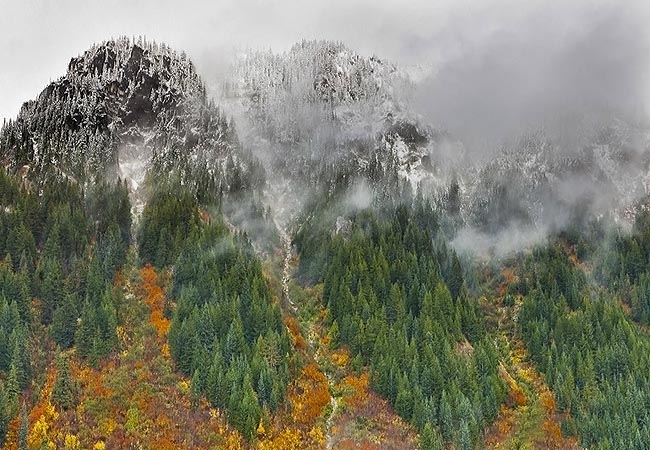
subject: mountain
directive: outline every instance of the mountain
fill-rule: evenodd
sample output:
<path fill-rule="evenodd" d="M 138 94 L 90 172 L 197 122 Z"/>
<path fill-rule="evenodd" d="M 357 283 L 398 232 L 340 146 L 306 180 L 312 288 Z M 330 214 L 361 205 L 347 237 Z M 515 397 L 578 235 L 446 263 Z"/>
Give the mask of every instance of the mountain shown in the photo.
<path fill-rule="evenodd" d="M 275 194 L 298 210 L 304 201 L 304 192 L 310 192 L 315 187 L 332 190 L 332 186 L 342 181 L 350 187 L 363 179 L 379 185 L 390 179 L 388 187 L 374 186 L 379 190 L 396 191 L 398 183 L 408 183 L 414 191 L 420 186 L 439 187 L 450 180 L 451 169 L 463 159 L 463 146 L 448 134 L 429 127 L 409 106 L 414 83 L 405 72 L 389 62 L 374 56 L 368 57 L 357 54 L 341 43 L 328 41 L 302 41 L 280 55 L 269 51 L 246 51 L 238 55 L 231 73 L 223 83 L 221 104 L 235 117 L 240 137 L 266 165 L 267 170 L 285 183 L 270 183 Z"/>
<path fill-rule="evenodd" d="M 368 449 L 581 448 L 646 449 L 650 441 L 650 337 L 650 214 L 646 208 L 650 184 L 650 139 L 646 128 L 615 120 L 574 133 L 572 144 L 539 130 L 511 140 L 488 161 L 472 161 L 459 137 L 431 125 L 413 109 L 414 81 L 404 70 L 381 58 L 363 56 L 334 41 L 302 41 L 283 53 L 247 51 L 238 56 L 215 106 L 188 56 L 159 43 L 121 38 L 100 43 L 70 61 L 66 75 L 49 85 L 0 131 L 0 343 L 0 442 L 4 448 L 89 448 Z"/>
<path fill-rule="evenodd" d="M 465 174 L 466 187 L 464 212 L 467 222 L 485 232 L 494 233 L 513 224 L 544 229 L 561 230 L 575 223 L 579 224 L 594 218 L 606 216 L 618 221 L 631 222 L 637 208 L 645 202 L 649 194 L 650 166 L 650 143 L 646 129 L 619 121 L 599 126 L 576 148 L 563 147 L 542 132 L 530 134 L 521 138 L 473 173 Z"/>
<path fill-rule="evenodd" d="M 360 185 L 367 184 L 377 200 L 391 198 L 408 186 L 412 192 L 419 191 L 446 206 L 449 187 L 456 181 L 459 187 L 459 220 L 463 223 L 484 233 L 495 233 L 515 225 L 540 229 L 562 229 L 573 221 L 609 215 L 616 220 L 629 220 L 637 203 L 647 195 L 650 173 L 647 129 L 618 120 L 603 122 L 573 132 L 580 137 L 568 145 L 539 129 L 510 141 L 488 161 L 474 161 L 468 155 L 461 140 L 447 131 L 435 128 L 416 112 L 413 99 L 417 82 L 403 69 L 383 59 L 359 55 L 338 41 L 302 41 L 283 53 L 268 51 L 246 51 L 238 54 L 231 72 L 222 83 L 221 105 L 235 117 L 239 137 L 264 163 L 267 171 L 272 174 L 268 197 L 283 200 L 271 203 L 277 209 L 290 209 L 292 218 L 304 207 L 306 194 L 316 192 L 316 198 L 340 191 L 339 196 L 355 196 Z"/>
<path fill-rule="evenodd" d="M 13 169 L 23 167 L 36 175 L 53 170 L 78 181 L 120 177 L 127 179 L 135 192 L 142 183 L 146 173 L 168 176 L 171 171 L 194 183 L 202 182 L 201 190 L 234 191 L 264 185 L 263 170 L 252 155 L 241 148 L 231 123 L 206 95 L 205 87 L 194 66 L 184 53 L 177 53 L 164 44 L 120 38 L 95 45 L 81 55 L 71 60 L 66 74 L 46 87 L 37 98 L 24 104 L 16 120 L 4 125 L 0 134 L 0 146 L 5 167 Z"/>
<path fill-rule="evenodd" d="M 647 131 L 618 120 L 596 128 L 575 148 L 565 149 L 544 133 L 533 133 L 515 141 L 488 162 L 476 164 L 467 158 L 462 142 L 446 131 L 435 129 L 413 111 L 412 100 L 415 83 L 404 70 L 382 58 L 361 56 L 337 41 L 302 41 L 280 55 L 269 51 L 240 52 L 229 76 L 222 82 L 221 109 L 208 99 L 204 85 L 188 57 L 160 43 L 122 38 L 97 44 L 70 61 L 66 75 L 48 85 L 37 98 L 24 104 L 17 119 L 4 125 L 0 134 L 1 157 L 5 167 L 31 173 L 34 179 L 51 170 L 77 181 L 121 177 L 128 181 L 141 209 L 144 195 L 139 190 L 147 173 L 163 179 L 174 173 L 196 188 L 196 192 L 266 191 L 266 201 L 258 195 L 253 209 L 261 211 L 263 202 L 270 202 L 281 216 L 296 217 L 310 194 L 336 191 L 337 184 L 354 195 L 362 179 L 383 199 L 407 187 L 446 201 L 447 190 L 454 179 L 460 186 L 460 214 L 463 222 L 485 232 L 495 232 L 514 223 L 535 227 L 562 227 L 577 214 L 604 215 L 612 213 L 616 220 L 630 220 L 636 206 L 649 193 L 650 173 Z M 267 185 L 265 171 L 273 175 Z"/>

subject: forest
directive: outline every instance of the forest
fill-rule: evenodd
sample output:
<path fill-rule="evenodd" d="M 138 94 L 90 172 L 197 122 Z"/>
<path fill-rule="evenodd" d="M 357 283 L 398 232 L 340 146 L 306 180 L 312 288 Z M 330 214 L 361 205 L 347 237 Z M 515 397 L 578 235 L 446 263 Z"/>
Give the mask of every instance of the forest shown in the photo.
<path fill-rule="evenodd" d="M 629 224 L 612 214 L 591 214 L 593 191 L 571 204 L 526 158 L 555 169 L 559 180 L 604 173 L 593 161 L 623 154 L 624 169 L 635 161 L 625 141 L 584 149 L 585 164 L 543 155 L 555 147 L 538 135 L 525 140 L 513 163 L 501 165 L 508 152 L 472 175 L 458 173 L 433 158 L 432 148 L 461 149 L 447 133 L 426 127 L 402 110 L 401 91 L 410 85 L 394 65 L 373 57 L 360 57 L 340 43 L 302 41 L 282 56 L 260 51 L 234 69 L 243 77 L 225 86 L 229 102 L 239 102 L 252 125 L 242 140 L 235 120 L 208 98 L 207 89 L 188 57 L 154 41 L 123 38 L 98 44 L 70 61 L 66 75 L 49 86 L 0 129 L 0 436 L 0 447 L 13 450 L 200 449 L 252 450 L 341 449 L 473 450 L 483 449 L 650 449 L 650 212 L 641 203 L 626 212 Z M 536 239 L 510 249 L 480 249 L 461 243 L 469 229 L 488 239 L 530 230 L 540 210 L 539 198 L 551 198 L 567 210 L 565 223 L 543 222 Z M 535 178 L 507 176 L 520 171 L 524 164 Z M 263 162 L 259 150 L 271 151 Z"/>

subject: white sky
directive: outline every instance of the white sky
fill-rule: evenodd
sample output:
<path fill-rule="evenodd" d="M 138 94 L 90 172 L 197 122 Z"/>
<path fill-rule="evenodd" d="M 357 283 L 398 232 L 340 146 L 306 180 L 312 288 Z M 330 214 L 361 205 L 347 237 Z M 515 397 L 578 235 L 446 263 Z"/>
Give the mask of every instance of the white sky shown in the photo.
<path fill-rule="evenodd" d="M 490 79 L 500 80 L 500 71 L 506 70 L 517 75 L 512 82 L 521 87 L 529 83 L 528 67 L 541 68 L 547 60 L 553 69 L 579 64 L 569 75 L 580 74 L 581 60 L 586 60 L 589 71 L 610 60 L 621 67 L 621 75 L 611 69 L 604 81 L 586 74 L 587 84 L 599 87 L 609 81 L 622 91 L 620 84 L 631 84 L 629 90 L 636 97 L 642 96 L 644 108 L 650 98 L 650 82 L 639 88 L 639 80 L 650 72 L 648 47 L 649 11 L 645 0 L 565 0 L 561 1 L 481 0 L 211 0 L 0 0 L 0 117 L 15 117 L 23 101 L 35 98 L 48 82 L 63 75 L 71 57 L 78 55 L 92 44 L 119 35 L 143 35 L 186 51 L 195 62 L 208 84 L 222 63 L 224 50 L 233 46 L 271 47 L 281 51 L 302 38 L 319 38 L 341 40 L 359 52 L 388 58 L 398 63 L 431 65 L 442 70 L 445 76 L 458 73 L 463 81 L 474 84 L 472 78 L 487 70 Z M 431 92 L 439 96 L 441 88 L 434 83 Z M 435 103 L 438 97 L 423 96 L 424 101 Z M 457 99 L 443 96 L 444 101 L 455 103 Z M 538 78 L 556 71 L 546 69 Z M 489 85 L 480 87 L 492 91 L 496 87 Z M 527 101 L 537 101 L 533 92 Z M 481 95 L 485 92 L 473 90 L 472 95 Z M 485 65 L 486 58 L 496 63 Z M 544 86 L 544 80 L 532 80 Z M 431 114 L 438 118 L 440 110 Z M 583 95 L 592 95 L 593 88 Z"/>

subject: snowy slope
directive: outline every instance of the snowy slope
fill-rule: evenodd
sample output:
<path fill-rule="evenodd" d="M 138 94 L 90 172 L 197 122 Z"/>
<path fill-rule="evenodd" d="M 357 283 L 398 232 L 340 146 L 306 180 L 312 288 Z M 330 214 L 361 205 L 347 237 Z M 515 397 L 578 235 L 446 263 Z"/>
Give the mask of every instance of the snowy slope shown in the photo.
<path fill-rule="evenodd" d="M 238 183 L 248 187 L 265 180 L 255 159 L 239 145 L 234 129 L 218 108 L 207 99 L 204 86 L 192 63 L 184 53 L 178 53 L 163 44 L 119 38 L 96 45 L 70 61 L 66 75 L 46 87 L 36 100 L 25 103 L 17 119 L 5 126 L 0 134 L 0 148 L 6 166 L 15 167 L 29 165 L 36 174 L 55 169 L 78 180 L 90 181 L 97 177 L 125 177 L 135 192 L 142 185 L 146 174 L 166 175 L 172 170 L 188 180 L 197 176 L 197 171 L 206 171 L 212 179 L 212 189 L 228 190 L 233 185 L 227 169 L 237 166 Z"/>
<path fill-rule="evenodd" d="M 247 51 L 240 54 L 229 77 L 223 84 L 223 93 L 219 103 L 235 117 L 240 138 L 266 165 L 274 197 L 294 198 L 290 210 L 300 209 L 302 194 L 319 186 L 326 189 L 334 178 L 346 180 L 352 186 L 357 178 L 372 179 L 376 184 L 380 178 L 391 179 L 397 176 L 402 184 L 408 183 L 414 191 L 421 185 L 430 190 L 437 190 L 448 185 L 455 168 L 465 156 L 462 145 L 451 137 L 426 125 L 410 108 L 413 83 L 405 71 L 379 58 L 359 55 L 341 43 L 325 41 L 302 41 L 286 52 L 278 54 L 270 51 Z M 339 171 L 338 176 L 326 177 L 322 173 Z"/>

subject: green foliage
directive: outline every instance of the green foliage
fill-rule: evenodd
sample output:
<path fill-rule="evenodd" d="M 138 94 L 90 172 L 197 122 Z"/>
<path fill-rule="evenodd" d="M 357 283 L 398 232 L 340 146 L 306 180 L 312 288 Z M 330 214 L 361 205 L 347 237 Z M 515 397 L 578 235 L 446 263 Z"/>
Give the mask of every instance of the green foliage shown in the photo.
<path fill-rule="evenodd" d="M 77 403 L 77 396 L 78 388 L 70 370 L 69 362 L 66 356 L 60 355 L 57 361 L 57 377 L 52 392 L 52 402 L 64 410 L 68 410 L 74 408 Z"/>
<path fill-rule="evenodd" d="M 140 258 L 146 263 L 150 263 L 157 267 L 162 267 L 174 263 L 183 246 L 184 240 L 198 231 L 200 221 L 199 217 L 198 202 L 192 194 L 185 189 L 167 186 L 159 188 L 148 202 L 142 216 L 142 223 L 140 228 L 138 240 Z"/>
<path fill-rule="evenodd" d="M 82 358 L 86 358 L 93 364 L 97 364 L 100 359 L 117 347 L 117 339 L 116 330 L 117 322 L 114 296 L 116 295 L 108 287 L 100 299 L 87 299 L 82 308 L 81 315 L 79 319 L 75 339 L 77 352 Z"/>
<path fill-rule="evenodd" d="M 11 176 L 0 170 L 0 194 L 3 210 L 0 216 L 0 254 L 5 256 L 0 263 L 0 379 L 4 380 L 3 392 L 0 404 L 0 442 L 5 438 L 7 422 L 18 414 L 18 399 L 22 391 L 30 385 L 34 370 L 30 352 L 34 331 L 40 329 L 34 321 L 40 322 L 61 348 L 67 349 L 77 344 L 79 355 L 96 361 L 116 347 L 117 341 L 115 331 L 117 320 L 112 294 L 104 294 L 112 288 L 114 275 L 124 262 L 130 239 L 130 208 L 127 189 L 121 181 L 113 185 L 99 183 L 101 192 L 93 192 L 93 200 L 84 198 L 84 194 L 77 184 L 53 172 L 44 173 L 28 191 Z M 68 401 L 62 393 L 61 405 L 69 405 Z"/>
<path fill-rule="evenodd" d="M 279 305 L 273 298 L 262 272 L 260 261 L 256 258 L 248 241 L 242 236 L 232 236 L 222 224 L 205 225 L 184 240 L 175 267 L 171 296 L 177 299 L 168 336 L 171 354 L 179 369 L 187 375 L 191 375 L 193 397 L 204 395 L 212 405 L 225 410 L 229 422 L 249 440 L 253 437 L 264 409 L 275 410 L 284 396 L 288 379 L 287 365 L 290 343 L 280 312 Z"/>
<path fill-rule="evenodd" d="M 18 450 L 28 450 L 28 442 L 29 424 L 27 410 L 26 405 L 23 403 L 21 411 L 21 421 L 18 436 Z"/>
<path fill-rule="evenodd" d="M 536 287 L 526 296 L 519 315 L 522 336 L 533 359 L 554 391 L 559 409 L 572 415 L 563 425 L 563 431 L 578 434 L 583 447 L 601 449 L 645 449 L 650 441 L 650 412 L 647 407 L 650 401 L 650 336 L 638 330 L 630 321 L 616 301 L 616 293 L 604 291 L 595 292 L 585 285 L 583 272 L 572 266 L 566 255 L 557 247 L 535 252 L 527 266 L 528 284 Z"/>
<path fill-rule="evenodd" d="M 432 427 L 431 423 L 426 423 L 420 435 L 419 446 L 420 450 L 444 450 L 444 445 L 442 439 L 438 431 L 437 431 Z"/>
<path fill-rule="evenodd" d="M 73 294 L 68 294 L 61 305 L 56 310 L 54 313 L 52 322 L 51 331 L 52 336 L 56 343 L 63 349 L 68 349 L 74 344 L 75 332 L 79 315 L 77 309 L 77 304 L 76 299 Z"/>
<path fill-rule="evenodd" d="M 452 442 L 460 448 L 470 448 L 480 440 L 481 433 L 495 418 L 505 391 L 497 372 L 496 350 L 485 334 L 475 301 L 468 296 L 463 286 L 463 276 L 460 259 L 437 238 L 437 219 L 430 206 L 420 200 L 412 208 L 402 206 L 376 214 L 368 212 L 358 213 L 353 219 L 352 230 L 346 235 L 319 237 L 323 227 L 312 230 L 304 229 L 299 237 L 302 261 L 311 270 L 309 249 L 314 249 L 318 260 L 324 252 L 326 257 L 316 263 L 325 267 L 323 299 L 337 341 L 370 366 L 372 387 L 391 402 L 400 415 L 415 425 L 423 433 L 423 448 L 441 448 L 438 429 L 446 442 Z M 466 354 L 458 349 L 467 337 L 471 342 L 474 350 Z M 324 242 L 322 249 L 309 243 L 309 240 Z"/>

